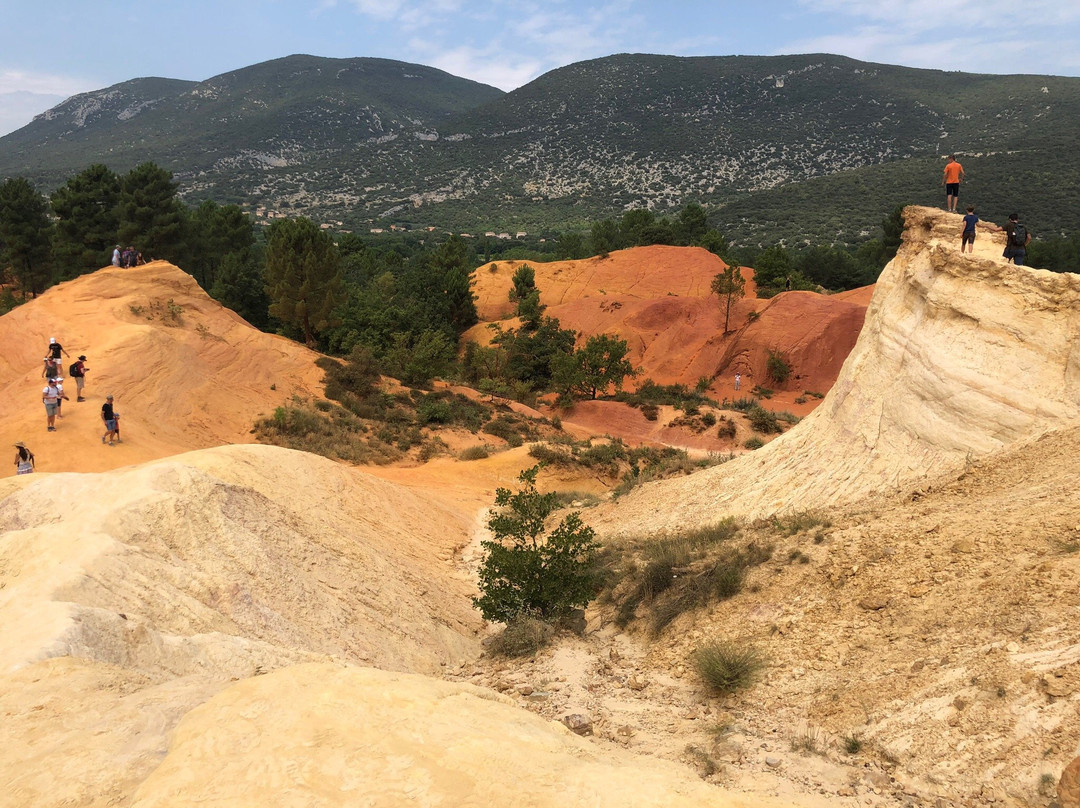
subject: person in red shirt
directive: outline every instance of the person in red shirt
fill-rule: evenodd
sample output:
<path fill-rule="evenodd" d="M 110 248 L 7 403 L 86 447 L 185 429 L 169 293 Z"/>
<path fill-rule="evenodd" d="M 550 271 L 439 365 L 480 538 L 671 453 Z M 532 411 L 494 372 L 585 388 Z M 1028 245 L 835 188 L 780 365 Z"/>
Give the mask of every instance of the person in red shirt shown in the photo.
<path fill-rule="evenodd" d="M 955 155 L 950 154 L 948 157 L 948 162 L 944 169 L 943 175 L 942 184 L 946 189 L 946 210 L 950 212 L 956 212 L 960 184 L 964 177 L 964 171 L 962 165 L 955 159 Z"/>

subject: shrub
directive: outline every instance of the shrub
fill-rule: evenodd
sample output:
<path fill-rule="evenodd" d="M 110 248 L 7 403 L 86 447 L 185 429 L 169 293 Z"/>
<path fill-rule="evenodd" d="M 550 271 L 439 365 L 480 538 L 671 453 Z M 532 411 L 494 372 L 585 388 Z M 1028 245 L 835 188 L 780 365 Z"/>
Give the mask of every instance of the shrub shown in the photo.
<path fill-rule="evenodd" d="M 717 433 L 718 437 L 725 439 L 734 439 L 736 436 L 737 430 L 735 422 L 722 417 Z"/>
<path fill-rule="evenodd" d="M 725 400 L 721 407 L 725 409 L 746 412 L 755 407 L 760 406 L 757 400 L 751 397 L 744 397 L 731 401 Z M 770 396 L 773 391 L 768 391 Z M 756 391 L 762 388 L 755 388 Z"/>
<path fill-rule="evenodd" d="M 766 372 L 767 376 L 778 384 L 782 384 L 787 381 L 792 372 L 791 366 L 782 353 L 770 348 L 766 362 Z"/>
<path fill-rule="evenodd" d="M 420 448 L 418 455 L 418 459 L 422 462 L 426 462 L 437 455 L 444 454 L 449 454 L 449 447 L 442 439 L 436 436 L 432 436 L 422 442 Z"/>
<path fill-rule="evenodd" d="M 823 393 L 806 390 L 804 390 L 803 395 L 813 397 L 817 399 L 823 399 L 824 395 Z"/>
<path fill-rule="evenodd" d="M 716 416 L 711 412 L 706 412 L 701 417 L 701 422 L 705 425 L 706 429 L 715 425 L 717 421 Z"/>
<path fill-rule="evenodd" d="M 763 434 L 778 433 L 782 431 L 775 414 L 759 406 L 747 410 L 746 415 L 751 427 L 755 431 Z"/>
<path fill-rule="evenodd" d="M 459 459 L 463 461 L 471 461 L 486 458 L 490 456 L 489 448 L 485 445 L 467 447 L 459 454 Z"/>
<path fill-rule="evenodd" d="M 693 655 L 693 663 L 706 684 L 713 690 L 722 694 L 730 694 L 749 686 L 765 666 L 765 659 L 759 650 L 751 644 L 728 641 L 718 641 L 698 648 Z"/>
<path fill-rule="evenodd" d="M 513 620 L 491 641 L 489 648 L 492 653 L 509 657 L 520 657 L 534 654 L 549 643 L 554 635 L 554 628 L 548 623 L 526 615 Z"/>
<path fill-rule="evenodd" d="M 650 421 L 656 421 L 659 413 L 659 406 L 651 403 L 641 404 L 640 410 L 645 418 Z"/>
<path fill-rule="evenodd" d="M 597 576 L 595 564 L 598 547 L 593 529 L 583 523 L 578 512 L 569 513 L 550 533 L 544 523 L 557 507 L 557 498 L 553 493 L 541 494 L 535 489 L 539 465 L 520 473 L 521 491 L 497 488 L 495 504 L 499 509 L 489 519 L 487 525 L 494 538 L 482 542 L 484 553 L 479 572 L 480 596 L 472 601 L 487 620 L 509 622 L 526 615 L 545 620 L 562 618 L 575 609 L 585 607 L 593 598 Z"/>
<path fill-rule="evenodd" d="M 845 752 L 850 755 L 854 755 L 859 753 L 864 745 L 862 741 L 857 735 L 848 735 L 843 740 L 843 747 Z"/>
<path fill-rule="evenodd" d="M 744 442 L 743 446 L 747 449 L 754 450 L 758 449 L 765 445 L 763 440 L 756 436 L 752 436 Z"/>
<path fill-rule="evenodd" d="M 758 385 L 757 385 L 751 390 L 751 394 L 756 397 L 762 399 L 770 399 L 774 394 L 774 390 Z"/>

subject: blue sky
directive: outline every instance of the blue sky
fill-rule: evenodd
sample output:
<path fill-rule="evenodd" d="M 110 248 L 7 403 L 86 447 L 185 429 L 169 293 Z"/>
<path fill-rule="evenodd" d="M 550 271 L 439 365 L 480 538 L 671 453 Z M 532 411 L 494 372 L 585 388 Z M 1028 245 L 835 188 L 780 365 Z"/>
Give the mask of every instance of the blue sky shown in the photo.
<path fill-rule="evenodd" d="M 144 76 L 202 80 L 230 70 L 295 53 L 334 57 L 375 56 L 425 64 L 510 91 L 549 70 L 573 62 L 623 52 L 693 55 L 836 53 L 863 60 L 919 67 L 989 73 L 1029 73 L 1080 76 L 1080 1 L 1067 0 L 760 0 L 754 2 L 719 0 L 265 0 L 97 0 L 0 0 L 3 40 L 0 50 L 0 134 L 12 131 L 68 96 Z"/>

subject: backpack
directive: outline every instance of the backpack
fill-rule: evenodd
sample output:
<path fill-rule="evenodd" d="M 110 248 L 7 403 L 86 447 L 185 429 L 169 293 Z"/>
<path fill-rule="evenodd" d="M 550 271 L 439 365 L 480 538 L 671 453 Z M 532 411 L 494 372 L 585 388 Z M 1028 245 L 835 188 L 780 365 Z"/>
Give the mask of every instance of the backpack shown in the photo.
<path fill-rule="evenodd" d="M 79 367 L 79 363 L 72 363 L 69 367 L 69 376 L 74 377 L 79 377 L 83 375 Z"/>
<path fill-rule="evenodd" d="M 1018 222 L 1015 225 L 1010 238 L 1010 246 L 1022 249 L 1026 247 L 1028 235 L 1025 227 Z"/>

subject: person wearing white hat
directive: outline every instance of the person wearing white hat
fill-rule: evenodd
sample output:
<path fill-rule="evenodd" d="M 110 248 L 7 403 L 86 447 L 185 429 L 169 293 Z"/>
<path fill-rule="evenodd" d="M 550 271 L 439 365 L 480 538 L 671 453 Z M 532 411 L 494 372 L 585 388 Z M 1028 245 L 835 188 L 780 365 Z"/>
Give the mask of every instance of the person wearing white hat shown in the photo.
<path fill-rule="evenodd" d="M 31 473 L 35 470 L 35 459 L 33 453 L 21 442 L 16 442 L 14 445 L 17 450 L 15 458 L 16 474 L 21 475 Z"/>

